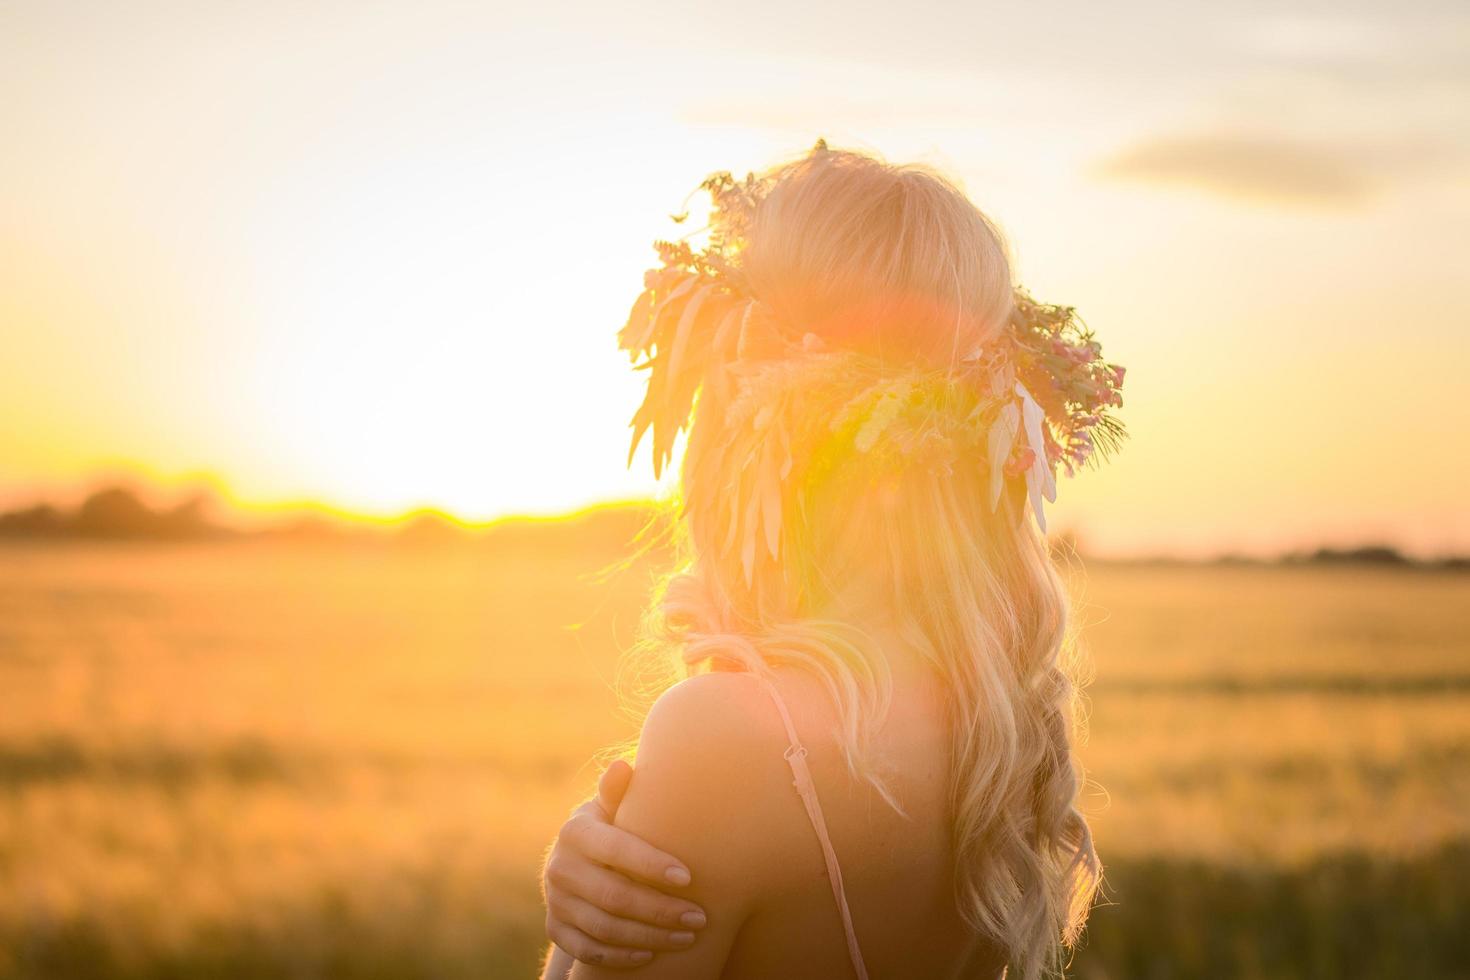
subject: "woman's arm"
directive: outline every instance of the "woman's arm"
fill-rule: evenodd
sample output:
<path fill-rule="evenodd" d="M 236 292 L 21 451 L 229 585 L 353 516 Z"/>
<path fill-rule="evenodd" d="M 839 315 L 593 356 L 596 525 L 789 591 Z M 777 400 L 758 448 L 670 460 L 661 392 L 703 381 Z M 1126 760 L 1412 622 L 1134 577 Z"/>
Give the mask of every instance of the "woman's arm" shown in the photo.
<path fill-rule="evenodd" d="M 549 947 L 540 980 L 569 980 L 571 972 L 576 962 L 569 953 L 554 944 Z"/>
<path fill-rule="evenodd" d="M 547 908 L 547 937 L 569 957 L 561 973 L 552 974 L 549 960 L 546 975 L 560 980 L 571 967 L 571 958 L 616 967 L 637 967 L 650 961 L 653 951 L 677 949 L 690 945 L 707 920 L 702 909 L 691 901 L 666 895 L 655 889 L 680 887 L 689 883 L 689 872 L 683 863 L 612 824 L 633 775 L 627 762 L 615 761 L 604 774 L 596 797 L 579 807 L 562 827 L 543 867 L 543 894 Z"/>
<path fill-rule="evenodd" d="M 771 848 L 770 803 L 767 799 L 789 788 L 789 778 L 783 779 L 782 743 L 768 728 L 774 712 L 755 679 L 738 673 L 700 675 L 680 683 L 662 696 L 646 719 L 630 788 L 616 814 L 615 824 L 660 848 L 683 856 L 693 877 L 687 894 L 704 908 L 709 920 L 697 943 L 683 950 L 661 953 L 638 971 L 639 980 L 718 978 L 745 921 L 782 873 Z M 578 962 L 571 973 L 575 980 L 617 977 L 615 970 Z"/>

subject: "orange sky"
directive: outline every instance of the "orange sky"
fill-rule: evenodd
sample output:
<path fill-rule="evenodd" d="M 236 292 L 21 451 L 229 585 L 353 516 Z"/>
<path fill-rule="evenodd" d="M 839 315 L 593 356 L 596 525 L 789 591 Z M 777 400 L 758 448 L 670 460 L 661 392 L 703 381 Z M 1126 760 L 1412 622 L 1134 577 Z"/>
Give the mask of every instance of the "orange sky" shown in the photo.
<path fill-rule="evenodd" d="M 0 505 L 64 490 L 122 465 L 169 483 L 208 471 L 250 507 L 312 497 L 373 515 L 433 504 L 477 520 L 509 512 L 550 512 L 655 490 L 643 456 L 631 473 L 622 467 L 638 383 L 613 341 L 669 214 L 707 171 L 758 167 L 807 147 L 816 137 L 944 167 L 1010 234 L 1023 280 L 1042 298 L 1076 304 L 1129 375 L 1124 415 L 1134 438 L 1113 466 L 1065 485 L 1054 517 L 1103 551 L 1196 553 L 1388 539 L 1422 551 L 1470 550 L 1464 375 L 1469 356 L 1470 7 L 1442 4 L 1032 4 L 957 13 L 952 4 L 800 5 L 755 1 L 734 8 L 668 4 L 538 5 L 515 14 L 483 4 L 12 3 L 0 6 L 0 331 Z"/>

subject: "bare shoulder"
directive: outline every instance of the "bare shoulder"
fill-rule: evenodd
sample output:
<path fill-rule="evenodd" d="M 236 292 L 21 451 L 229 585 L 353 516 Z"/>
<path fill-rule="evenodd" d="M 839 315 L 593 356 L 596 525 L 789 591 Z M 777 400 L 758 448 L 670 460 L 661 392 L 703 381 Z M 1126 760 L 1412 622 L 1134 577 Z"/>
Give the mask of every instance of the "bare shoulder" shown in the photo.
<path fill-rule="evenodd" d="M 796 800 L 784 798 L 782 773 L 786 766 L 779 717 L 758 678 L 742 673 L 717 672 L 686 679 L 661 695 L 644 723 L 633 778 L 614 819 L 617 825 L 680 858 L 689 867 L 693 881 L 680 893 L 704 907 L 709 921 L 696 943 L 685 949 L 661 953 L 636 973 L 646 980 L 713 978 L 721 975 L 727 958 L 746 921 L 779 883 L 789 843 L 782 840 L 781 824 L 799 827 L 789 812 L 778 812 Z M 578 963 L 574 978 L 613 977 L 615 972 Z M 788 772 L 784 789 L 790 791 Z"/>
<path fill-rule="evenodd" d="M 616 821 L 656 845 L 679 855 L 690 865 L 697 885 L 740 892 L 769 885 L 762 872 L 781 868 L 783 829 L 801 830 L 799 802 L 790 788 L 790 772 L 782 755 L 787 742 L 774 704 L 758 678 L 738 672 L 713 672 L 684 680 L 663 694 L 645 720 L 630 788 Z"/>
<path fill-rule="evenodd" d="M 744 672 L 719 671 L 693 676 L 671 687 L 657 700 L 644 723 L 636 767 L 674 765 L 705 767 L 714 762 L 736 762 L 779 738 L 768 723 L 774 708 L 759 679 Z"/>

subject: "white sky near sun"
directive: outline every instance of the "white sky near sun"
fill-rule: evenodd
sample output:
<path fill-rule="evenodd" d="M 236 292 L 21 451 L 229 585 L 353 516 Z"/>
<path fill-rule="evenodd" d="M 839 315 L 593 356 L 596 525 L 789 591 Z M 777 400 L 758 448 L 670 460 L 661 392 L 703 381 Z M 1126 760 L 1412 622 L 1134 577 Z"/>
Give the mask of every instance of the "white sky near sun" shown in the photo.
<path fill-rule="evenodd" d="M 1199 553 L 1387 540 L 1427 552 L 1470 549 L 1465 443 L 1470 190 L 1470 9 L 1461 4 L 1027 4 L 1004 10 L 946 4 L 779 4 L 762 1 L 718 9 L 669 4 L 542 5 L 512 12 L 484 4 L 11 3 L 0 7 L 0 330 L 0 506 L 68 492 L 120 467 L 175 486 L 207 472 L 252 508 L 311 498 L 374 516 L 434 505 L 471 519 L 562 510 L 655 490 L 644 453 L 626 470 L 627 427 L 641 384 L 612 340 L 672 213 L 708 171 L 755 169 L 808 148 L 816 137 L 946 169 L 1010 235 L 1021 279 L 1042 299 L 1077 304 L 1113 359 L 1129 366 L 1124 416 L 1134 436 L 1114 464 L 1065 484 L 1053 520 L 1107 553 Z"/>

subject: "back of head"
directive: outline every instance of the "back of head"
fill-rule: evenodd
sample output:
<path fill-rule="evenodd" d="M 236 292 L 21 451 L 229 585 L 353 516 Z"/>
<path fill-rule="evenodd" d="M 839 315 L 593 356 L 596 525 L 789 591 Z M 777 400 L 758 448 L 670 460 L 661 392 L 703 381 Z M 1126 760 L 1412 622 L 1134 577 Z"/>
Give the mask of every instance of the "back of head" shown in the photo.
<path fill-rule="evenodd" d="M 865 154 L 821 149 L 769 173 L 770 189 L 759 204 L 748 231 L 743 267 L 751 294 L 765 303 L 782 322 L 815 334 L 836 346 L 865 350 L 900 361 L 922 358 L 942 363 L 973 351 L 1001 331 L 1010 313 L 1013 289 L 1006 247 L 998 231 L 956 186 L 939 174 L 917 165 L 893 166 Z"/>
<path fill-rule="evenodd" d="M 890 164 L 820 144 L 808 156 L 743 181 L 718 173 L 701 185 L 715 198 L 708 249 L 660 242 L 664 268 L 649 273 L 621 341 L 650 371 L 648 396 L 634 421 L 634 445 L 651 428 L 656 468 L 670 455 L 674 432 L 689 428 L 680 491 L 681 567 L 666 580 L 647 622 L 646 649 L 677 649 L 689 670 L 726 658 L 755 671 L 792 663 L 819 677 L 837 705 L 850 767 L 882 788 L 865 750 L 891 694 L 888 662 L 866 628 L 881 623 L 909 639 L 943 681 L 948 697 L 956 901 L 970 923 L 1009 950 L 1023 978 L 1050 968 L 1084 919 L 1100 874 L 1086 824 L 1075 805 L 1080 779 L 1071 754 L 1074 703 L 1066 597 L 1037 527 L 1058 466 L 1078 465 L 1116 425 L 1107 415 L 1123 379 L 1067 308 L 1041 305 L 1013 287 L 1004 241 L 989 220 L 951 182 L 924 168 Z"/>

